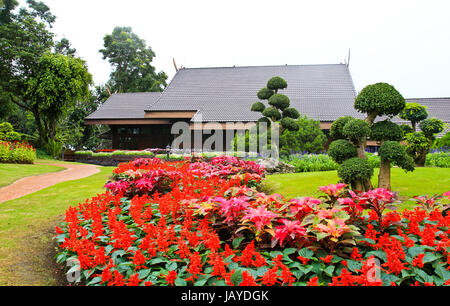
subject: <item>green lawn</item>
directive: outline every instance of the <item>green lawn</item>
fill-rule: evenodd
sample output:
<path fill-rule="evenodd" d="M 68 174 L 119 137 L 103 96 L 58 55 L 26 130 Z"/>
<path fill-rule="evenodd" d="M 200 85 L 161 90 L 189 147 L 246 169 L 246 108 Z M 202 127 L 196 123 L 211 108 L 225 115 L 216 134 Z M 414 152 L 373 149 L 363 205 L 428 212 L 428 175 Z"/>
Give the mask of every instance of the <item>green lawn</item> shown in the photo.
<path fill-rule="evenodd" d="M 391 180 L 392 190 L 398 192 L 403 199 L 407 200 L 414 196 L 419 195 L 442 193 L 450 190 L 450 169 L 442 168 L 417 168 L 414 172 L 406 173 L 402 170 L 397 168 L 393 168 L 391 174 Z M 338 182 L 337 171 L 330 171 L 328 172 L 318 172 L 275 175 L 268 176 L 265 182 L 267 189 L 273 192 L 282 194 L 284 197 L 291 198 L 303 196 L 311 196 L 316 197 L 322 194 L 318 189 L 319 186 L 324 186 L 330 184 L 334 184 Z M 402 204 L 401 208 L 411 208 L 415 202 L 411 201 L 407 201 Z M 378 175 L 378 169 L 375 169 L 375 173 L 372 182 L 377 187 Z"/>
<path fill-rule="evenodd" d="M 0 285 L 42 285 L 53 284 L 54 278 L 42 262 L 47 260 L 46 255 L 54 227 L 60 220 L 66 209 L 70 206 L 75 206 L 86 199 L 104 191 L 103 186 L 110 176 L 112 171 L 116 167 L 99 167 L 100 172 L 89 177 L 73 181 L 64 182 L 23 197 L 0 204 Z"/>
<path fill-rule="evenodd" d="M 42 174 L 46 173 L 57 172 L 62 170 L 65 168 L 55 166 L 47 165 L 51 162 L 47 161 L 46 160 L 45 164 L 41 164 L 41 160 L 37 160 L 37 164 L 30 165 L 26 164 L 27 165 L 17 164 L 0 164 L 0 187 L 8 185 L 22 178 L 29 176 L 33 176 Z M 53 161 L 54 163 L 58 161 Z"/>

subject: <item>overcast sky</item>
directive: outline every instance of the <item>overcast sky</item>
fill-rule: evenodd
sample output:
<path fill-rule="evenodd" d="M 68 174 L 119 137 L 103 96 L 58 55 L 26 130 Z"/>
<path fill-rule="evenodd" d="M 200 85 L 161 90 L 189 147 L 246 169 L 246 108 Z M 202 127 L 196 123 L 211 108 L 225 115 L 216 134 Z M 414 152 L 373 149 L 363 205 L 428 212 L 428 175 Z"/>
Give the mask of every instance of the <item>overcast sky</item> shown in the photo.
<path fill-rule="evenodd" d="M 350 69 L 357 91 L 370 84 L 382 81 L 394 85 L 406 98 L 423 97 L 450 97 L 450 0 L 407 1 L 319 0 L 298 1 L 278 0 L 228 0 L 224 1 L 206 0 L 162 0 L 156 1 L 124 0 L 43 0 L 57 17 L 53 31 L 57 33 L 59 38 L 66 37 L 78 51 L 78 55 L 86 60 L 97 84 L 106 82 L 110 72 L 110 65 L 97 51 L 103 47 L 103 35 L 112 32 L 115 26 L 130 26 L 137 35 L 144 39 L 156 54 L 154 64 L 158 71 L 163 70 L 172 78 L 175 72 L 171 58 L 176 58 L 177 66 L 198 67 L 341 63 L 347 58 L 349 47 L 351 51 Z"/>

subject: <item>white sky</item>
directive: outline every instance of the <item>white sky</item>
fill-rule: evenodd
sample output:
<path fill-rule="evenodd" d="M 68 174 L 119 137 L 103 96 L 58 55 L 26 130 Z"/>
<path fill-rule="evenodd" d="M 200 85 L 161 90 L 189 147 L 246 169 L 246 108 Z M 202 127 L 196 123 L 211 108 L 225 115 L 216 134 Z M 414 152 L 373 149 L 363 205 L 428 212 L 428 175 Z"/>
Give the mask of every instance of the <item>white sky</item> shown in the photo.
<path fill-rule="evenodd" d="M 357 92 L 369 84 L 382 81 L 394 85 L 406 98 L 423 97 L 450 97 L 450 1 L 446 0 L 389 0 L 368 1 L 364 0 L 311 0 L 305 1 L 267 0 L 160 0 L 156 1 L 124 0 L 43 0 L 57 17 L 53 31 L 57 33 L 59 38 L 66 37 L 78 51 L 78 55 L 86 60 L 97 84 L 107 81 L 110 71 L 110 65 L 97 51 L 103 47 L 103 37 L 117 26 L 130 26 L 137 35 L 144 39 L 156 54 L 154 64 L 158 71 L 163 70 L 172 78 L 175 72 L 172 62 L 173 57 L 179 66 L 198 67 L 341 63 L 347 58 L 349 47 L 351 51 L 350 68 Z"/>

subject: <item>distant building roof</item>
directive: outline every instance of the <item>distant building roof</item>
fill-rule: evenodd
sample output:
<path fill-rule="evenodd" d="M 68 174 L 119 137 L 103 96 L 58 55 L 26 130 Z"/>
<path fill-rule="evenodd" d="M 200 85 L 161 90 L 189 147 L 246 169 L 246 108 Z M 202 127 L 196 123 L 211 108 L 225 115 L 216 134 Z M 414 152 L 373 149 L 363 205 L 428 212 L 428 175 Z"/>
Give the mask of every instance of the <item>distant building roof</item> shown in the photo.
<path fill-rule="evenodd" d="M 330 65 L 296 65 L 274 66 L 227 67 L 217 68 L 185 68 L 178 71 L 159 99 L 154 103 L 148 103 L 147 111 L 197 111 L 196 115 L 192 118 L 192 122 L 209 121 L 225 122 L 232 121 L 257 121 L 262 115 L 250 110 L 253 103 L 258 101 L 257 92 L 265 86 L 270 78 L 277 76 L 284 78 L 288 83 L 288 88 L 279 92 L 287 95 L 291 101 L 291 106 L 298 109 L 301 113 L 320 121 L 332 121 L 344 115 L 362 116 L 353 109 L 355 94 L 355 88 L 348 67 L 343 64 L 332 64 Z"/>
<path fill-rule="evenodd" d="M 157 99 L 161 96 L 161 92 L 147 92 L 145 93 L 126 93 L 114 94 L 96 111 L 87 117 L 86 120 L 117 119 L 143 119 L 145 114 L 145 110 L 148 106 L 157 101 Z"/>

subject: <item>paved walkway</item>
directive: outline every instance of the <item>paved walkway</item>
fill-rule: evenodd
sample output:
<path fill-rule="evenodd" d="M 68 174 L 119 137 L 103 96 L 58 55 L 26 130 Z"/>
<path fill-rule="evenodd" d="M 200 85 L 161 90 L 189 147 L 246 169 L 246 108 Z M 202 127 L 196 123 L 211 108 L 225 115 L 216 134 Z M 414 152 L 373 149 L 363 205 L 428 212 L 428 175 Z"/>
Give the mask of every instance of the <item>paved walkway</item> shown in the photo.
<path fill-rule="evenodd" d="M 92 165 L 68 164 L 50 164 L 53 166 L 65 167 L 67 169 L 59 172 L 43 174 L 35 176 L 26 177 L 18 180 L 10 185 L 0 188 L 0 203 L 22 197 L 35 192 L 62 182 L 81 179 L 92 175 L 100 171 L 96 166 Z"/>

